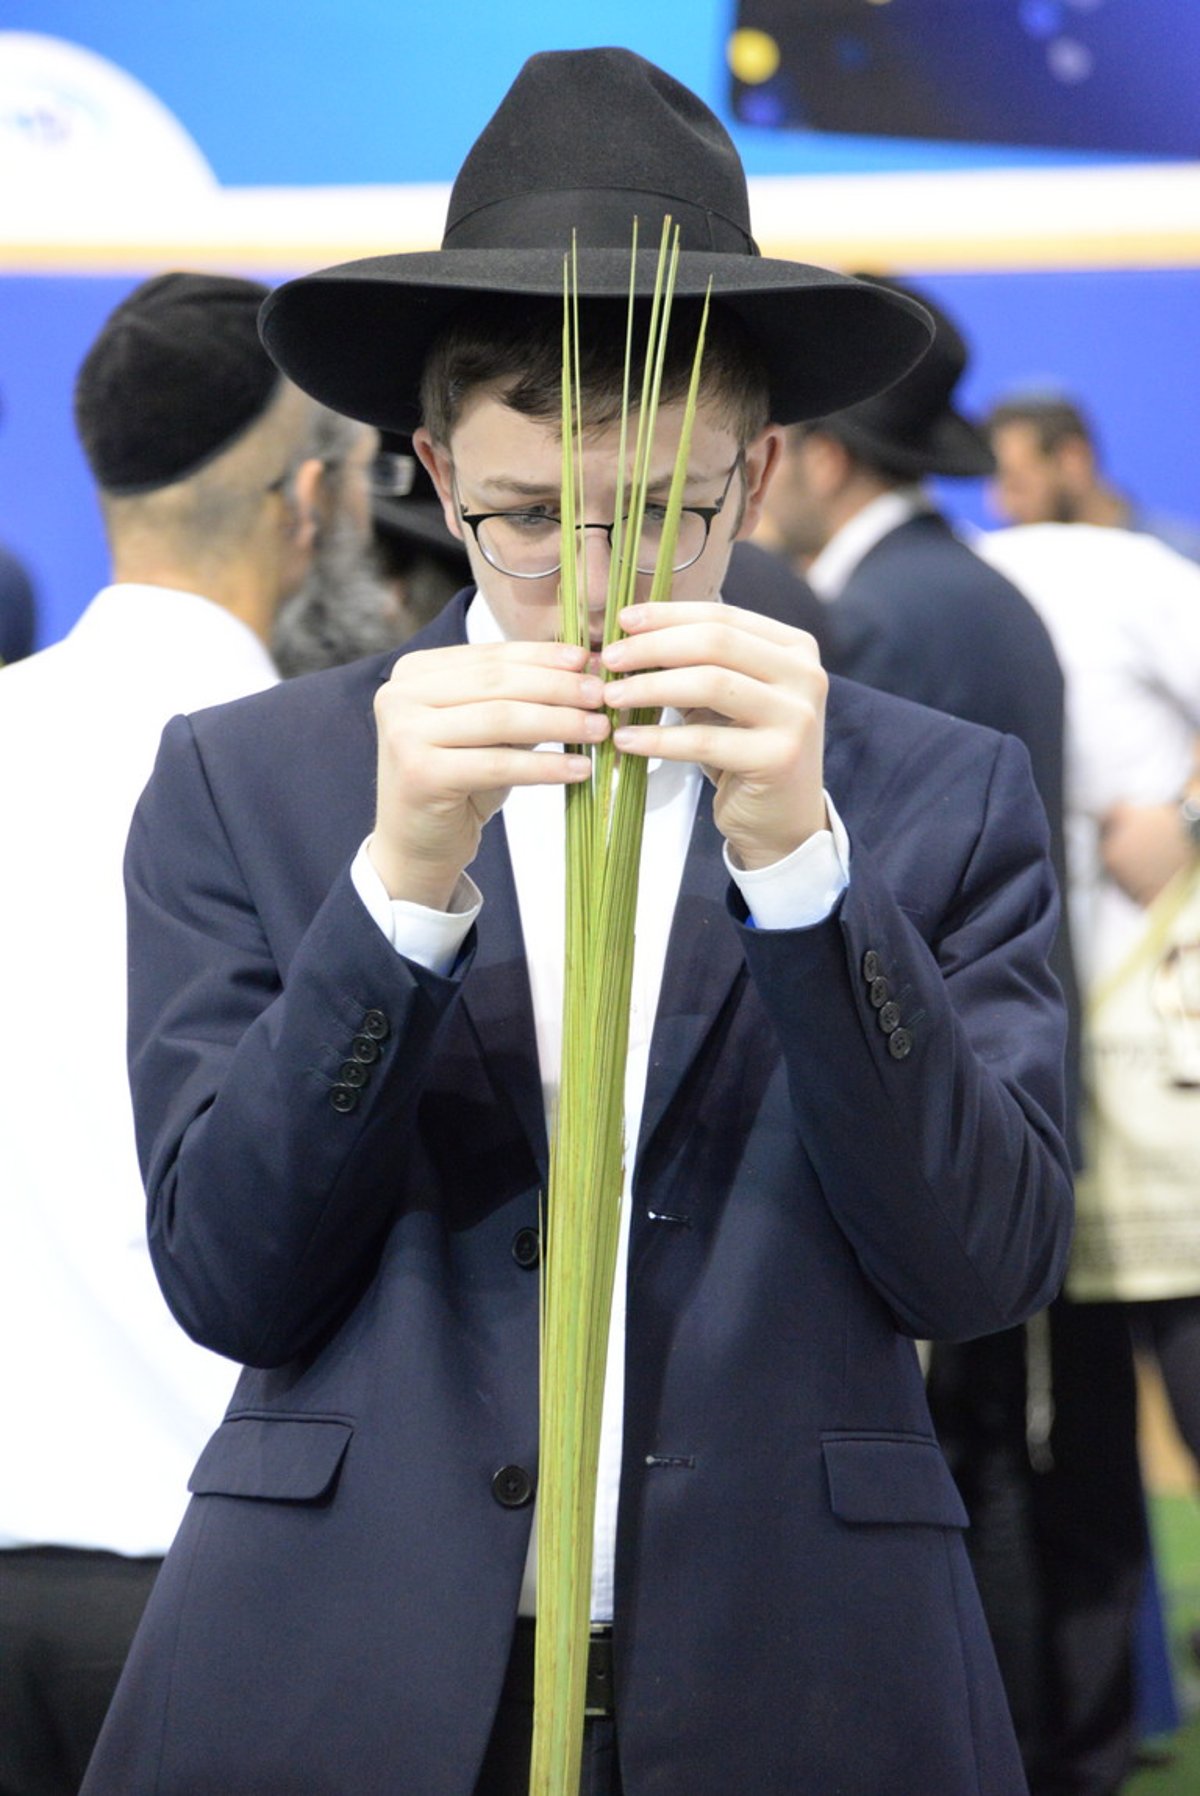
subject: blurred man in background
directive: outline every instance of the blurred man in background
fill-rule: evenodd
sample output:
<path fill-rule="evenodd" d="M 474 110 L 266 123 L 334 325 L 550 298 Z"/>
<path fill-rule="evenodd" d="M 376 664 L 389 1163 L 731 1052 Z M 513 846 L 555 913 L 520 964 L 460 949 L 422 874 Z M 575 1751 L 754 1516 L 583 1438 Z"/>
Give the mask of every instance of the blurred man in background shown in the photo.
<path fill-rule="evenodd" d="M 997 463 L 993 492 L 997 512 L 1010 524 L 1079 523 L 1121 528 L 1154 536 L 1188 558 L 1200 562 L 1200 525 L 1146 510 L 1115 487 L 1103 473 L 1095 430 L 1080 405 L 1068 395 L 1049 392 L 1014 393 L 995 403 L 984 422 Z"/>
<path fill-rule="evenodd" d="M 125 1066 L 125 920 L 120 868 L 129 819 L 169 716 L 270 687 L 279 678 L 269 643 L 295 645 L 337 616 L 336 581 L 368 556 L 367 469 L 376 433 L 325 411 L 279 375 L 259 344 L 256 319 L 266 288 L 242 279 L 175 273 L 143 283 L 113 312 L 83 363 L 75 389 L 76 426 L 100 495 L 114 582 L 95 597 L 66 640 L 0 673 L 0 829 L 7 869 L 0 895 L 0 1184 L 6 1197 L 0 1259 L 0 1414 L 10 1446 L 0 1493 L 0 1783 L 6 1796 L 65 1796 L 77 1788 L 147 1594 L 185 1503 L 188 1473 L 229 1396 L 233 1369 L 186 1340 L 162 1302 L 148 1261 Z M 338 659 L 364 652 L 338 623 Z"/>

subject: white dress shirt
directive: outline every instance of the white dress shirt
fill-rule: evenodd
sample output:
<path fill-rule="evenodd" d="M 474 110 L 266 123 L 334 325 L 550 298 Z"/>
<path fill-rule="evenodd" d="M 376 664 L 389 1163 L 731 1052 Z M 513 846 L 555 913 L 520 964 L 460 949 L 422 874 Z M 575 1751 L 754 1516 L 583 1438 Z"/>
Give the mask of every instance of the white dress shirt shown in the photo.
<path fill-rule="evenodd" d="M 278 677 L 266 650 L 248 628 L 218 606 L 191 593 L 127 584 L 103 589 L 63 642 L 0 671 L 0 837 L 6 858 L 0 903 L 0 1404 L 6 1445 L 0 1477 L 0 1546 L 55 1544 L 150 1556 L 165 1553 L 182 1515 L 191 1467 L 227 1403 L 235 1368 L 191 1343 L 170 1317 L 156 1285 L 146 1246 L 145 1201 L 135 1155 L 125 1059 L 125 913 L 121 865 L 129 822 L 169 717 L 267 687 Z"/>
<path fill-rule="evenodd" d="M 649 1063 L 649 1051 L 670 931 L 703 776 L 694 765 L 654 760 L 650 764 L 637 909 L 629 1045 L 625 1084 L 625 1181 L 604 1393 L 594 1542 L 591 1614 L 596 1622 L 612 1619 L 613 1577 L 623 1420 L 626 1272 L 633 1169 Z M 556 1111 L 561 1060 L 565 913 L 564 793 L 561 787 L 513 788 L 502 809 L 525 941 L 548 1134 Z M 828 916 L 848 881 L 849 847 L 844 828 L 829 803 L 831 829 L 820 832 L 776 866 L 748 873 L 725 862 L 758 927 L 803 927 Z M 389 899 L 362 845 L 351 872 L 359 896 L 398 951 L 436 971 L 448 972 L 483 902 L 472 882 L 464 876 L 446 914 Z M 477 594 L 468 612 L 467 633 L 471 642 L 501 641 L 503 635 L 485 599 Z M 521 1614 L 536 1614 L 536 1528 L 535 1524 L 520 1601 Z"/>

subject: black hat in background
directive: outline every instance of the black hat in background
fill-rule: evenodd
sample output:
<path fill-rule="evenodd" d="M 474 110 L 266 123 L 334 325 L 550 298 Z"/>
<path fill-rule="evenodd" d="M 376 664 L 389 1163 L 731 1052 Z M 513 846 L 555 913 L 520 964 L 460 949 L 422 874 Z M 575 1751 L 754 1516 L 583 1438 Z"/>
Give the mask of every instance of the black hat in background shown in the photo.
<path fill-rule="evenodd" d="M 934 320 L 935 332 L 931 346 L 920 362 L 886 391 L 820 422 L 821 428 L 844 443 L 858 458 L 891 474 L 917 477 L 928 474 L 966 477 L 992 474 L 996 463 L 984 431 L 952 407 L 952 396 L 969 362 L 967 346 L 950 317 L 928 297 L 900 283 L 862 275 L 884 291 L 918 300 Z"/>
<path fill-rule="evenodd" d="M 464 545 L 447 527 L 442 505 L 430 476 L 413 451 L 411 437 L 393 433 L 382 434 L 372 492 L 372 517 L 376 527 L 422 548 L 433 550 L 449 561 L 460 563 L 465 575 L 470 565 Z"/>
<path fill-rule="evenodd" d="M 639 219 L 638 293 L 652 292 L 663 216 L 669 214 L 682 230 L 676 295 L 702 297 L 711 278 L 714 297 L 744 320 L 764 358 L 771 384 L 771 416 L 784 423 L 826 414 L 875 393 L 911 368 L 929 342 L 929 322 L 917 302 L 821 267 L 761 257 L 751 237 L 747 185 L 738 153 L 722 124 L 701 100 L 664 71 L 623 48 L 544 52 L 529 59 L 470 151 L 454 184 L 441 249 L 357 260 L 283 284 L 264 305 L 261 330 L 272 357 L 295 383 L 331 408 L 386 429 L 408 430 L 418 422 L 418 382 L 431 342 L 459 304 L 471 294 L 561 297 L 564 258 L 576 233 L 580 298 L 622 298 L 629 292 L 632 220 Z"/>
<path fill-rule="evenodd" d="M 279 373 L 264 351 L 257 330 L 257 315 L 269 289 L 260 283 L 219 275 L 173 271 L 142 283 L 113 311 L 83 361 L 76 380 L 74 404 L 77 431 L 94 478 L 103 491 L 118 497 L 145 493 L 191 476 L 227 449 L 266 409 L 278 387 Z"/>

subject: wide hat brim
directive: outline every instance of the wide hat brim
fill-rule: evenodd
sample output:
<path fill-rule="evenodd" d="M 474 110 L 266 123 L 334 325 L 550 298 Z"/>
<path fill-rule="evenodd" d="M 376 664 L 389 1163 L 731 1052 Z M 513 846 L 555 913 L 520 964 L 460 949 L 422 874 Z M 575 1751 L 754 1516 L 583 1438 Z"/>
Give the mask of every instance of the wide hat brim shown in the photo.
<path fill-rule="evenodd" d="M 469 564 L 464 544 L 447 527 L 442 506 L 439 501 L 378 496 L 372 499 L 372 519 L 379 527 L 417 545 L 437 551 L 443 558 L 461 561 L 465 569 Z"/>
<path fill-rule="evenodd" d="M 297 386 L 333 410 L 386 430 L 410 432 L 419 424 L 419 382 L 427 354 L 437 334 L 465 299 L 483 294 L 553 298 L 563 293 L 563 249 L 483 247 L 387 255 L 345 263 L 283 284 L 264 303 L 259 326 L 270 357 Z M 855 404 L 891 385 L 916 364 L 930 343 L 933 323 L 920 303 L 872 284 L 822 267 L 750 255 L 694 250 L 680 254 L 675 291 L 678 298 L 703 298 L 711 280 L 713 299 L 740 316 L 755 339 L 769 375 L 771 419 L 782 424 L 814 419 Z M 626 298 L 631 285 L 631 252 L 621 247 L 580 248 L 577 283 L 580 298 Z M 658 261 L 657 249 L 637 252 L 635 293 L 652 294 Z"/>
<path fill-rule="evenodd" d="M 949 407 L 930 420 L 919 434 L 902 437 L 851 416 L 835 419 L 835 434 L 856 454 L 873 465 L 885 467 L 892 473 L 917 477 L 928 475 L 968 478 L 989 476 L 995 472 L 995 458 L 983 430 Z"/>

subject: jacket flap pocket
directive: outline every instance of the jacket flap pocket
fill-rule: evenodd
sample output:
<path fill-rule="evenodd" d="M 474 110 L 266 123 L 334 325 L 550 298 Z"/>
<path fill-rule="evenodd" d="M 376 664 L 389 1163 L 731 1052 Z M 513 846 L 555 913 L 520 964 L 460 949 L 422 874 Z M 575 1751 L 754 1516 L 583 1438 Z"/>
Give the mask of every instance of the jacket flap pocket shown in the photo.
<path fill-rule="evenodd" d="M 333 1419 L 242 1415 L 225 1419 L 205 1447 L 188 1483 L 191 1493 L 305 1502 L 325 1497 L 334 1482 L 353 1431 L 352 1423 Z"/>
<path fill-rule="evenodd" d="M 965 1528 L 969 1522 L 963 1502 L 937 1443 L 916 1436 L 860 1435 L 824 1436 L 822 1444 L 832 1509 L 844 1521 L 855 1523 L 914 1524 Z"/>

